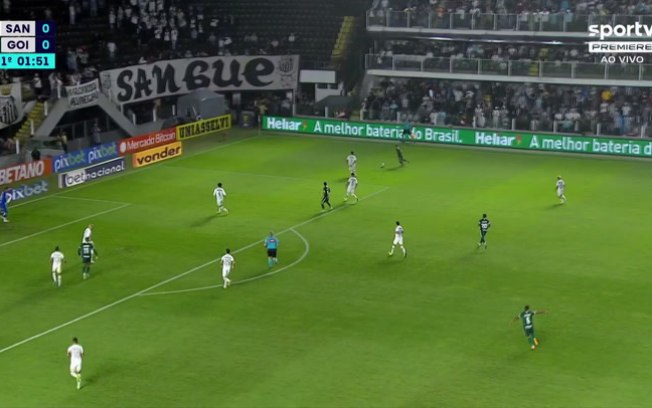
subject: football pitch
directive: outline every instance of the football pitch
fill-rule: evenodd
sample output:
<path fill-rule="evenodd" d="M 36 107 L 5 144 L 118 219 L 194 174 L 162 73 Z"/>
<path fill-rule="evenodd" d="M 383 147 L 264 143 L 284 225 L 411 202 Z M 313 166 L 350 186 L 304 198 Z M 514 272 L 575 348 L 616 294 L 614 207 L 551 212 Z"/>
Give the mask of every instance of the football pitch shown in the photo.
<path fill-rule="evenodd" d="M 11 223 L 0 225 L 0 407 L 417 407 L 644 407 L 651 406 L 652 326 L 649 233 L 652 203 L 652 178 L 648 161 L 625 160 L 413 145 L 402 146 L 408 164 L 399 168 L 392 143 L 234 130 L 227 135 L 209 136 L 185 144 L 185 156 L 10 206 Z M 93 237 L 99 256 L 89 280 L 83 280 L 77 250 L 85 225 L 94 223 Z M 519 322 L 510 322 L 526 303 L 549 314 L 534 317 L 540 348 L 531 352 Z M 85 349 L 82 390 L 76 391 L 65 350 L 76 335 Z M 343 203 L 348 170 L 345 159 L 352 149 L 358 157 L 359 203 Z M 66 256 L 61 289 L 52 285 L 48 256 L 58 244 Z M 231 287 L 223 290 L 218 258 L 230 247 L 236 260 Z M 280 240 L 278 265 L 269 269 L 262 239 L 273 230 Z M 388 257 L 396 220 L 404 226 L 407 259 L 399 251 Z M 224 184 L 229 215 L 217 214 L 212 191 L 218 181 Z M 478 249 L 478 221 L 485 212 L 491 221 L 487 249 Z M 334 210 L 321 213 L 320 204 L 322 181 L 331 183 Z M 565 177 L 568 204 L 560 205 L 555 193 L 556 175 Z"/>

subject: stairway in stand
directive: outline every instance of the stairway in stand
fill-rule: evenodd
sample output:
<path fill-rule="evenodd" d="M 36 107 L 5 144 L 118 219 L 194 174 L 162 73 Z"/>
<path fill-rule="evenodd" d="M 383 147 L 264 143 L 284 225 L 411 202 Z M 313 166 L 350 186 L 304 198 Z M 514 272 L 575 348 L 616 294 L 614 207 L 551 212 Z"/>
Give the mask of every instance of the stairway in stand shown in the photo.
<path fill-rule="evenodd" d="M 331 63 L 334 69 L 341 71 L 343 63 L 348 55 L 349 47 L 352 41 L 356 22 L 356 18 L 352 16 L 345 16 L 342 21 L 336 42 L 331 55 Z"/>
<path fill-rule="evenodd" d="M 44 109 L 45 107 L 43 102 L 39 101 L 30 112 L 17 133 L 16 138 L 21 144 L 27 141 L 31 136 L 31 124 L 33 121 L 33 129 L 36 130 L 41 124 L 45 118 L 45 114 Z"/>

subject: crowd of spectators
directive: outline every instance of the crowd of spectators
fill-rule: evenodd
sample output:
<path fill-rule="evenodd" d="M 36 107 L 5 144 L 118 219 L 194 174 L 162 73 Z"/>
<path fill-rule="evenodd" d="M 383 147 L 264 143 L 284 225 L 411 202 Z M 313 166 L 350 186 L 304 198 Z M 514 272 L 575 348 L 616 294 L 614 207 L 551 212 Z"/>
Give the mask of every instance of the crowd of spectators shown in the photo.
<path fill-rule="evenodd" d="M 374 0 L 371 9 L 377 11 L 395 10 L 400 11 L 411 11 L 418 14 L 431 12 L 436 14 L 440 13 L 475 14 L 493 13 L 498 14 L 516 14 L 546 19 L 550 14 L 561 12 L 572 14 L 597 16 L 622 15 L 652 15 L 652 0 L 513 0 Z"/>
<path fill-rule="evenodd" d="M 572 86 L 537 84 L 478 82 L 462 82 L 439 80 L 384 79 L 370 93 L 363 103 L 362 112 L 365 119 L 393 121 L 404 120 L 441 126 L 462 126 L 484 128 L 591 133 L 638 136 L 652 119 L 652 90 L 644 88 Z"/>
<path fill-rule="evenodd" d="M 422 55 L 428 57 L 463 58 L 484 59 L 497 61 L 514 60 L 546 61 L 583 62 L 595 63 L 600 62 L 601 55 L 589 53 L 586 44 L 549 44 L 515 43 L 468 41 L 443 41 L 421 40 L 387 40 L 377 46 L 377 54 L 381 57 L 390 57 L 396 55 Z"/>
<path fill-rule="evenodd" d="M 16 142 L 14 137 L 13 136 L 3 135 L 0 139 L 0 155 L 6 155 L 15 154 L 16 152 Z"/>
<path fill-rule="evenodd" d="M 13 19 L 56 20 L 58 25 L 57 71 L 0 71 L 0 83 L 21 82 L 24 90 L 30 87 L 32 92 L 23 92 L 23 103 L 35 97 L 40 100 L 54 99 L 65 95 L 65 86 L 76 85 L 99 78 L 99 71 L 127 65 L 149 63 L 157 60 L 211 56 L 282 54 L 297 51 L 302 40 L 301 35 L 286 28 L 280 28 L 278 32 L 264 35 L 251 31 L 241 30 L 236 17 L 221 10 L 220 5 L 203 2 L 172 0 L 54 0 L 49 4 L 27 1 L 18 8 L 15 0 L 3 0 L 0 12 L 3 16 L 11 15 Z M 158 118 L 170 116 L 169 108 L 175 101 L 158 100 L 127 107 L 126 113 L 140 122 L 150 120 L 154 109 L 160 114 Z M 252 108 L 261 109 L 280 114 L 289 114 L 292 110 L 292 102 L 283 97 L 274 96 L 263 99 Z M 0 139 L 0 153 L 12 153 L 15 147 L 11 139 L 3 135 Z"/>
<path fill-rule="evenodd" d="M 11 0 L 3 0 L 2 13 L 16 12 L 26 18 L 41 19 L 53 19 L 53 12 L 65 12 L 65 18 L 61 21 L 60 32 L 93 20 L 93 27 L 106 27 L 106 30 L 97 30 L 87 36 L 87 41 L 81 45 L 60 49 L 57 54 L 58 70 L 45 72 L 1 71 L 0 82 L 7 83 L 16 80 L 30 83 L 35 96 L 42 99 L 56 98 L 64 94 L 64 86 L 76 85 L 98 78 L 99 71 L 125 65 L 150 63 L 157 60 L 198 57 L 213 55 L 227 56 L 232 55 L 259 55 L 292 52 L 297 48 L 301 36 L 291 31 L 272 38 L 266 38 L 254 32 L 240 32 L 237 19 L 232 15 L 218 13 L 214 10 L 205 9 L 201 4 L 196 6 L 176 0 L 62 0 L 38 11 L 29 8 L 14 10 Z M 105 24 L 97 25 L 98 20 L 105 19 Z"/>
<path fill-rule="evenodd" d="M 14 11 L 10 0 L 3 0 L 3 13 L 14 12 L 32 19 L 53 19 L 53 13 L 65 11 L 65 18 L 58 30 L 63 32 L 90 20 L 97 29 L 87 36 L 88 40 L 82 45 L 60 49 L 57 54 L 59 71 L 57 76 L 62 85 L 74 85 L 98 78 L 98 71 L 126 65 L 148 63 L 156 60 L 210 56 L 278 54 L 295 51 L 301 36 L 293 32 L 279 33 L 277 37 L 266 38 L 254 32 L 240 32 L 237 19 L 232 15 L 219 13 L 215 10 L 205 9 L 203 5 L 188 4 L 178 0 L 61 0 L 37 12 L 29 8 Z M 57 83 L 52 75 L 49 82 L 54 90 Z M 104 24 L 97 23 L 105 17 Z"/>
<path fill-rule="evenodd" d="M 137 61 L 131 62 L 144 63 L 154 59 L 171 58 L 188 58 L 198 56 L 217 55 L 221 56 L 275 54 L 291 51 L 295 48 L 299 39 L 296 33 L 291 32 L 271 38 L 263 38 L 254 32 L 240 33 L 237 18 L 230 14 L 220 14 L 199 4 L 195 6 L 171 0 L 129 0 L 110 7 L 108 14 L 108 24 L 111 33 L 122 32 L 133 40 L 133 44 L 121 44 L 125 46 L 137 46 L 139 50 L 147 49 L 146 53 Z M 114 43 L 107 51 L 109 66 L 115 61 L 118 45 Z"/>
<path fill-rule="evenodd" d="M 608 0 L 483 0 L 375 0 L 368 14 L 368 24 L 372 26 L 389 24 L 398 27 L 428 27 L 442 29 L 463 29 L 540 31 L 558 31 L 587 32 L 589 24 L 604 24 L 613 23 L 614 16 L 618 16 L 615 24 L 633 24 L 641 18 L 645 24 L 652 24 L 652 0 L 628 0 L 622 1 Z"/>

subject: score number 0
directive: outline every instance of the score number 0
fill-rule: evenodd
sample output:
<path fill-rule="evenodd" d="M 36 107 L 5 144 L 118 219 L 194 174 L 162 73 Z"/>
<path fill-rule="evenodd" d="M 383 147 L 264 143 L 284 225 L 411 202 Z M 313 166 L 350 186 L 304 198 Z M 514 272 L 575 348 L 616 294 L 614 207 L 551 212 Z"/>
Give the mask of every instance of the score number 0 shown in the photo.
<path fill-rule="evenodd" d="M 36 45 L 36 52 L 39 53 L 55 53 L 53 41 L 51 39 L 47 38 L 37 38 Z"/>
<path fill-rule="evenodd" d="M 36 36 L 52 36 L 52 37 L 56 36 L 56 23 L 52 21 L 36 21 Z"/>
<path fill-rule="evenodd" d="M 52 21 L 36 21 L 36 53 L 52 53 L 56 52 L 55 38 L 56 34 L 56 23 Z"/>

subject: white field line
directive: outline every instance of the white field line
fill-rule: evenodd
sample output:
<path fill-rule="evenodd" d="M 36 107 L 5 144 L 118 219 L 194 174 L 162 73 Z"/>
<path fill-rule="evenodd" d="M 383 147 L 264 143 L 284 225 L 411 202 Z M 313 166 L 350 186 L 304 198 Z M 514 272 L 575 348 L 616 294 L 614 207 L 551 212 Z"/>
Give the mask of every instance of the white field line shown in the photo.
<path fill-rule="evenodd" d="M 0 243 L 0 247 L 8 245 L 28 239 L 72 224 L 76 222 L 82 221 L 92 217 L 102 215 L 125 207 L 132 204 L 124 202 L 108 200 L 79 197 L 65 196 L 63 194 L 85 188 L 106 181 L 111 178 L 106 178 L 92 183 L 76 187 L 31 200 L 21 202 L 10 207 L 14 208 L 51 198 L 74 200 L 93 202 L 107 203 L 121 205 L 121 207 L 117 208 L 78 219 L 74 221 L 54 227 L 14 240 L 3 243 Z M 251 139 L 253 138 L 242 139 L 223 145 L 219 145 L 210 149 L 204 150 L 194 154 L 182 157 L 176 160 L 188 158 L 210 151 L 225 147 Z M 135 170 L 112 177 L 112 179 L 158 166 L 166 163 L 161 163 Z"/>
<path fill-rule="evenodd" d="M 278 269 L 266 273 L 241 280 L 233 281 L 231 285 L 236 285 L 261 279 L 275 275 L 296 265 L 303 261 L 306 258 L 310 251 L 310 247 L 309 243 L 305 237 L 294 229 L 290 229 L 290 231 L 297 235 L 304 243 L 304 251 L 300 257 L 290 264 Z M 216 285 L 212 285 L 201 287 L 177 290 L 144 293 L 140 296 L 155 296 L 176 294 L 183 293 L 200 291 L 213 289 L 223 287 L 221 283 Z"/>
<path fill-rule="evenodd" d="M 84 220 L 96 217 L 113 212 L 117 211 L 131 205 L 130 203 L 125 203 L 117 207 L 96 213 L 62 224 L 46 229 L 40 231 L 20 238 L 5 242 L 0 243 L 0 247 L 3 247 L 32 238 L 49 232 L 57 230 L 76 223 Z"/>
<path fill-rule="evenodd" d="M 138 169 L 133 169 L 129 171 L 88 183 L 85 183 L 79 186 L 70 188 L 56 193 L 26 201 L 21 202 L 15 205 L 12 205 L 11 208 L 14 208 L 51 198 L 56 197 L 64 197 L 63 195 L 67 193 L 76 191 L 96 185 L 110 180 L 114 180 L 118 178 L 138 173 L 168 164 L 166 161 Z M 234 145 L 257 138 L 259 136 L 246 137 L 248 138 L 241 139 L 228 143 L 216 146 L 187 155 L 181 157 L 174 160 L 174 162 L 177 162 L 216 150 Z M 74 197 L 65 197 L 69 199 Z"/>
<path fill-rule="evenodd" d="M 83 201 L 92 202 L 104 203 L 117 204 L 133 204 L 131 203 L 130 203 L 118 201 L 99 199 L 86 198 L 82 197 L 72 197 L 61 195 L 57 195 L 50 198 L 52 198 Z"/>
<path fill-rule="evenodd" d="M 217 262 L 220 259 L 214 259 L 198 266 L 159 282 L 153 285 L 106 305 L 54 327 L 10 345 L 0 349 L 0 354 L 42 337 L 63 328 L 112 308 L 127 301 L 140 296 L 145 293 L 186 276 Z M 343 209 L 348 207 L 348 205 L 343 205 L 332 210 L 313 217 L 307 220 L 287 228 L 279 233 L 280 234 L 305 225 L 314 221 L 335 213 Z M 387 187 L 361 198 L 359 201 L 366 200 L 386 191 L 390 188 Z M 261 239 L 234 251 L 234 253 L 240 252 L 262 243 Z"/>

